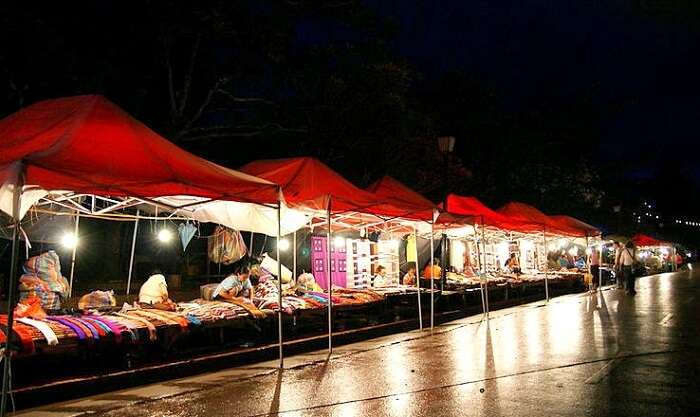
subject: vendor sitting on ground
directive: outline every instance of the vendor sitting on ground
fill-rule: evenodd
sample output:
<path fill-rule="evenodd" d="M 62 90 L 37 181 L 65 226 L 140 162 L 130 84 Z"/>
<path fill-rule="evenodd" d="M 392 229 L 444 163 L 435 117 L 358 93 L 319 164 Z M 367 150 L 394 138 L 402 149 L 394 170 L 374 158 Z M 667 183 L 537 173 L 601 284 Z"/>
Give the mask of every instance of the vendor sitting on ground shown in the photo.
<path fill-rule="evenodd" d="M 515 253 L 511 253 L 510 256 L 506 262 L 505 265 L 510 271 L 516 274 L 521 274 L 522 272 L 520 267 L 519 262 Z"/>
<path fill-rule="evenodd" d="M 253 288 L 250 279 L 250 268 L 248 265 L 244 265 L 239 269 L 238 273 L 230 275 L 223 280 L 214 291 L 212 295 L 212 299 L 219 299 L 227 301 L 235 301 L 239 302 L 243 301 L 252 302 L 253 296 Z"/>
<path fill-rule="evenodd" d="M 415 264 L 411 263 L 408 268 L 407 272 L 404 276 L 402 282 L 403 285 L 411 285 L 411 286 L 416 284 L 416 268 Z"/>
<path fill-rule="evenodd" d="M 434 258 L 432 267 L 429 262 L 424 269 L 423 274 L 423 278 L 428 279 L 432 278 L 435 279 L 440 279 L 442 270 L 439 264 L 439 260 Z"/>
<path fill-rule="evenodd" d="M 143 306 L 168 311 L 175 311 L 176 305 L 169 297 L 167 284 L 165 278 L 159 270 L 155 270 L 152 274 L 141 287 L 139 293 L 139 303 Z"/>
<path fill-rule="evenodd" d="M 390 283 L 386 276 L 386 268 L 380 264 L 375 270 L 375 274 L 372 279 L 372 287 L 387 287 Z"/>

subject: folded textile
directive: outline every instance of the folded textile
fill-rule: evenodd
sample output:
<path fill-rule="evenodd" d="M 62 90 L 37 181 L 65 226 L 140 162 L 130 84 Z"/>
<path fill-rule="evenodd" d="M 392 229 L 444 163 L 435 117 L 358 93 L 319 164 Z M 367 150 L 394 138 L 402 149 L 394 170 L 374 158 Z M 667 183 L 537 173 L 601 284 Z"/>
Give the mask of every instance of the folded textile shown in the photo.
<path fill-rule="evenodd" d="M 28 353 L 34 353 L 35 347 L 33 337 L 30 331 L 25 327 L 26 325 L 19 323 L 15 322 L 13 325 L 13 329 L 14 333 L 18 336 L 21 344 L 22 351 Z M 8 337 L 7 320 L 7 315 L 0 315 L 0 325 L 5 326 L 0 330 Z"/>

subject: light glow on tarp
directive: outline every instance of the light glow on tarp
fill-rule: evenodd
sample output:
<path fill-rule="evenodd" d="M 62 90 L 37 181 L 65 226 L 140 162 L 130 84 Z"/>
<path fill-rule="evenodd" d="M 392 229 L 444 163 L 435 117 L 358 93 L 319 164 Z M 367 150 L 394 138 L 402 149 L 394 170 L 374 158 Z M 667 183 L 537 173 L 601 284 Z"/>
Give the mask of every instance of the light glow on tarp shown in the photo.
<path fill-rule="evenodd" d="M 74 233 L 70 232 L 66 232 L 61 238 L 61 245 L 66 248 L 68 249 L 72 249 L 76 247 L 77 247 L 79 239 L 78 238 Z"/>
<path fill-rule="evenodd" d="M 164 229 L 159 230 L 157 234 L 157 239 L 162 243 L 167 243 L 171 241 L 173 237 L 173 233 L 168 229 L 164 228 Z"/>

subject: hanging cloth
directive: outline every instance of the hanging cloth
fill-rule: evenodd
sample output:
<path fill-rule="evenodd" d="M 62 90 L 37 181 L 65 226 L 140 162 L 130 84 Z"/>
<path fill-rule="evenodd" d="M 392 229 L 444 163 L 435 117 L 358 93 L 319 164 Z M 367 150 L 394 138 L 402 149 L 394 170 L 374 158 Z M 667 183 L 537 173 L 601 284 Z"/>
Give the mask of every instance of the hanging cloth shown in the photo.
<path fill-rule="evenodd" d="M 181 223 L 178 227 L 178 232 L 182 244 L 183 252 L 186 251 L 188 245 L 195 235 L 197 230 L 197 229 L 193 224 L 189 223 Z"/>
<path fill-rule="evenodd" d="M 415 234 L 411 234 L 407 237 L 407 241 L 406 254 L 407 262 L 414 262 L 417 266 L 418 264 L 416 256 L 417 253 L 416 248 L 417 243 Z"/>
<path fill-rule="evenodd" d="M 247 253 L 247 248 L 240 232 L 221 226 L 217 226 L 213 235 L 208 238 L 208 252 L 209 260 L 215 263 L 229 265 L 243 258 Z"/>

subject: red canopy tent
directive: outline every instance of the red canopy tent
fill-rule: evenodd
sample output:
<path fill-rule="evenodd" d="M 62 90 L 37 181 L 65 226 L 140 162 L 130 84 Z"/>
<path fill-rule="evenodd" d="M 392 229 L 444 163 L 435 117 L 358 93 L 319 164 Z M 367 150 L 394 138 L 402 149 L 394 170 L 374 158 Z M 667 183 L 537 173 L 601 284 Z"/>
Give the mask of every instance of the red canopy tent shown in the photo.
<path fill-rule="evenodd" d="M 540 232 L 545 231 L 549 233 L 565 235 L 566 236 L 580 236 L 580 231 L 568 225 L 562 224 L 548 216 L 533 206 L 518 202 L 510 202 L 499 209 L 498 212 L 508 217 L 522 222 L 525 225 L 518 231 L 525 232 Z"/>
<path fill-rule="evenodd" d="M 662 241 L 652 237 L 645 234 L 637 234 L 631 238 L 636 247 L 655 247 L 672 246 L 671 242 Z"/>
<path fill-rule="evenodd" d="M 21 170 L 25 187 L 35 187 L 47 190 L 66 190 L 78 193 L 112 196 L 150 197 L 184 195 L 215 199 L 262 203 L 278 203 L 277 187 L 270 182 L 228 169 L 200 158 L 181 149 L 154 132 L 102 96 L 77 96 L 38 102 L 0 121 L 0 180 L 3 184 L 14 183 Z"/>
<path fill-rule="evenodd" d="M 582 237 L 594 237 L 599 236 L 603 233 L 597 228 L 584 222 L 572 217 L 564 215 L 555 215 L 553 216 L 548 216 L 554 221 L 563 226 L 580 232 Z"/>
<path fill-rule="evenodd" d="M 379 200 L 386 203 L 371 209 L 373 213 L 379 215 L 413 220 L 432 221 L 436 206 L 429 200 L 392 177 L 386 176 L 369 186 L 366 190 L 374 195 Z"/>
<path fill-rule="evenodd" d="M 357 187 L 317 159 L 305 157 L 283 159 L 254 161 L 242 167 L 240 171 L 265 179 L 281 186 L 285 201 L 290 207 L 304 208 L 314 210 L 327 210 L 330 201 L 330 210 L 334 213 L 353 211 L 368 213 L 372 213 L 371 209 L 381 204 L 374 195 Z"/>
<path fill-rule="evenodd" d="M 481 224 L 505 230 L 518 231 L 524 231 L 536 228 L 535 224 L 531 225 L 519 219 L 515 219 L 493 210 L 474 197 L 461 196 L 450 194 L 447 198 L 447 207 L 444 215 L 439 216 L 438 223 L 450 223 L 454 222 L 458 223 L 467 220 L 471 223 Z"/>
<path fill-rule="evenodd" d="M 99 96 L 77 96 L 39 102 L 0 120 L 0 210 L 12 215 L 15 224 L 13 235 L 12 258 L 8 288 L 16 288 L 19 251 L 19 222 L 30 205 L 51 193 L 63 196 L 90 195 L 109 198 L 117 209 L 129 206 L 121 197 L 159 204 L 150 199 L 161 197 L 188 196 L 211 200 L 225 200 L 278 205 L 280 196 L 278 186 L 270 182 L 222 167 L 184 151 L 160 136 L 103 97 Z M 4 416 L 11 349 L 6 349 L 4 355 L 2 398 L 0 414 Z M 8 339 L 12 337 L 14 302 L 14 291 L 10 291 L 8 297 Z M 280 361 L 282 357 L 282 333 L 280 329 Z M 75 210 L 85 209 L 78 203 L 73 202 Z M 278 208 L 278 240 L 280 212 Z"/>

